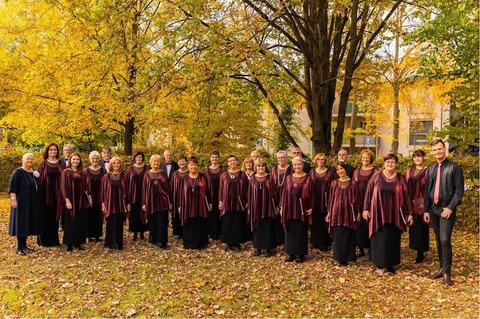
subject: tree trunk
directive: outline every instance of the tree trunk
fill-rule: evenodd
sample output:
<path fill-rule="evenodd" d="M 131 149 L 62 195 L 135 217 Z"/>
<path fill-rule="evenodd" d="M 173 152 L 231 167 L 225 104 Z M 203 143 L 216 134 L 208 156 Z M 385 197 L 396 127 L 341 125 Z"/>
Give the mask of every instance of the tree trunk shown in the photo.
<path fill-rule="evenodd" d="M 129 118 L 125 124 L 124 139 L 124 153 L 129 156 L 132 155 L 133 151 L 133 140 L 135 128 L 134 126 L 135 120 L 134 116 L 133 118 Z"/>
<path fill-rule="evenodd" d="M 355 131 L 357 127 L 357 108 L 358 110 L 356 103 L 353 103 L 352 105 L 351 118 L 351 123 L 350 128 L 352 133 L 352 137 L 350 139 L 349 154 L 352 155 L 355 153 L 356 143 L 356 138 Z"/>

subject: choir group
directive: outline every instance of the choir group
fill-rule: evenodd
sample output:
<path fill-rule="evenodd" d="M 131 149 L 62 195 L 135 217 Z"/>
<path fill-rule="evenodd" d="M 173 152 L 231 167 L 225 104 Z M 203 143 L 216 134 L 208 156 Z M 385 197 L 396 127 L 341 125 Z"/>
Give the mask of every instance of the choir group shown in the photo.
<path fill-rule="evenodd" d="M 26 236 L 37 235 L 38 246 L 59 246 L 59 224 L 63 230 L 63 242 L 68 251 L 81 250 L 87 241 L 100 241 L 105 220 L 104 246 L 111 249 L 123 249 L 123 227 L 126 220 L 134 241 L 145 238 L 144 232 L 148 232 L 148 242 L 161 248 L 167 248 L 170 221 L 173 235 L 182 238 L 185 249 L 202 249 L 212 240 L 220 240 L 228 250 L 238 251 L 245 242 L 253 240 L 253 255 L 270 257 L 278 246 L 283 246 L 287 262 L 302 263 L 308 253 L 309 243 L 315 248 L 327 252 L 333 245 L 333 257 L 342 267 L 367 254 L 376 267 L 395 273 L 394 267 L 400 263 L 400 241 L 402 232 L 409 231 L 409 247 L 417 251 L 416 263 L 421 263 L 429 249 L 429 227 L 423 220 L 423 201 L 427 168 L 424 162 L 425 153 L 419 149 L 412 154 L 412 164 L 403 175 L 396 170 L 398 157 L 392 153 L 385 156 L 383 169 L 379 170 L 373 167 L 374 155 L 370 150 L 363 150 L 358 158 L 361 166 L 356 169 L 348 164 L 346 150 L 340 149 L 335 167 L 327 167 L 327 156 L 321 153 L 313 158 L 313 168 L 305 161 L 299 148 L 293 148 L 291 164 L 285 151 L 276 152 L 277 163 L 271 169 L 256 150 L 240 164 L 235 155 L 226 157 L 228 168 L 219 164 L 220 153 L 214 150 L 210 154 L 210 165 L 204 172 L 200 172 L 197 158 L 180 156 L 175 162 L 171 150 L 165 150 L 163 161 L 160 155 L 153 154 L 147 162 L 143 153 L 138 151 L 133 157 L 135 163 L 124 170 L 120 157 L 110 157 L 110 148 L 103 148 L 101 154 L 94 150 L 89 155 L 90 166 L 85 167 L 81 158 L 68 144 L 63 147 L 65 158 L 59 159 L 59 145 L 52 143 L 45 147 L 43 158 L 34 172 L 32 154 L 25 153 L 21 167 L 12 173 L 9 190 L 12 200 L 12 207 L 27 211 L 42 206 L 41 213 L 21 219 L 22 214 L 11 215 L 10 234 L 18 238 L 17 254 L 23 255 L 31 248 L 26 245 Z"/>

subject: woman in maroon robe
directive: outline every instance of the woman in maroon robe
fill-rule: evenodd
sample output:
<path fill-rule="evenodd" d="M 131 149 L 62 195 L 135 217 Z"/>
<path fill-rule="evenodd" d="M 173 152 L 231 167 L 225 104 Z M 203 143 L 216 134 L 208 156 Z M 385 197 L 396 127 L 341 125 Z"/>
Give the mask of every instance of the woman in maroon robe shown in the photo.
<path fill-rule="evenodd" d="M 314 161 L 317 167 L 309 172 L 313 182 L 312 187 L 313 191 L 312 192 L 313 204 L 311 234 L 310 241 L 314 248 L 318 248 L 323 251 L 327 251 L 332 243 L 331 237 L 328 232 L 328 226 L 325 220 L 327 213 L 327 206 L 329 197 L 330 185 L 334 179 L 334 175 L 326 166 L 327 161 L 325 153 L 320 153 L 315 156 Z"/>
<path fill-rule="evenodd" d="M 129 232 L 133 233 L 133 241 L 136 241 L 138 237 L 138 233 L 140 233 L 140 239 L 144 240 L 144 232 L 148 230 L 148 225 L 144 225 L 141 220 L 142 208 L 142 188 L 144 176 L 148 168 L 144 163 L 145 159 L 144 153 L 138 152 L 133 156 L 134 160 L 134 164 L 128 167 L 125 173 L 125 181 L 127 189 L 127 199 L 130 204 L 130 212 L 128 216 L 129 224 Z"/>
<path fill-rule="evenodd" d="M 375 159 L 373 152 L 369 150 L 364 150 L 360 153 L 359 158 L 362 164 L 362 167 L 356 169 L 353 174 L 353 180 L 357 183 L 358 193 L 357 202 L 362 205 L 363 205 L 364 198 L 367 186 L 369 181 L 373 175 L 377 170 L 373 167 L 373 163 Z M 356 244 L 359 249 L 359 253 L 356 257 L 361 257 L 365 256 L 365 249 L 370 249 L 370 243 L 368 229 L 368 224 L 362 217 L 358 224 L 356 239 Z"/>
<path fill-rule="evenodd" d="M 62 213 L 62 208 L 60 192 L 60 177 L 61 173 L 65 167 L 62 161 L 59 160 L 59 149 L 58 145 L 54 143 L 50 143 L 45 148 L 43 154 L 43 159 L 39 164 L 37 169 L 40 175 L 40 179 L 42 187 L 42 191 L 44 198 L 43 202 L 45 206 L 43 210 L 43 216 L 41 226 L 41 232 L 37 239 L 39 245 L 48 247 L 60 245 L 58 232 L 59 226 L 59 220 Z"/>
<path fill-rule="evenodd" d="M 162 248 L 166 248 L 168 241 L 168 221 L 169 223 L 168 213 L 171 208 L 170 201 L 170 188 L 166 174 L 160 169 L 161 165 L 161 159 L 160 155 L 155 154 L 150 157 L 150 164 L 151 168 L 145 175 L 143 181 L 143 188 L 142 192 L 143 196 L 142 203 L 142 208 L 144 212 L 142 215 L 142 220 L 145 225 L 149 224 L 149 241 L 151 244 L 158 245 Z"/>
<path fill-rule="evenodd" d="M 61 195 L 64 214 L 63 213 L 64 221 L 63 231 L 64 230 L 63 242 L 67 247 L 67 251 L 72 251 L 74 246 L 79 250 L 83 250 L 81 245 L 85 243 L 86 239 L 86 216 L 88 207 L 88 203 L 83 168 L 83 164 L 79 155 L 74 153 L 70 156 L 66 169 L 62 172 L 60 180 Z"/>
<path fill-rule="evenodd" d="M 312 202 L 312 198 L 310 195 L 312 192 L 312 181 L 310 176 L 303 171 L 303 161 L 301 157 L 295 157 L 292 159 L 293 173 L 286 178 L 284 191 L 283 191 L 280 203 L 280 213 L 282 217 L 282 221 L 285 231 L 285 243 L 284 248 L 288 256 L 285 261 L 290 262 L 294 261 L 298 263 L 302 263 L 308 253 L 308 229 L 311 224 Z"/>
<path fill-rule="evenodd" d="M 119 157 L 113 157 L 110 161 L 108 167 L 108 172 L 102 177 L 101 194 L 102 208 L 106 221 L 105 247 L 112 249 L 123 249 L 123 225 L 125 221 L 125 217 L 128 211 L 127 206 L 127 193 L 122 165 L 121 161 Z"/>
<path fill-rule="evenodd" d="M 356 239 L 357 222 L 360 217 L 360 208 L 357 201 L 357 191 L 356 182 L 349 178 L 347 174 L 348 166 L 343 162 L 338 162 L 336 168 L 336 174 L 340 177 L 333 181 L 331 185 L 329 198 L 328 213 L 325 220 L 329 223 L 330 234 L 333 234 L 333 256 L 334 260 L 338 261 L 341 266 L 345 266 L 350 262 L 356 261 L 355 245 Z"/>
<path fill-rule="evenodd" d="M 99 242 L 103 232 L 103 215 L 101 207 L 100 193 L 101 189 L 101 180 L 106 171 L 104 167 L 100 165 L 100 155 L 97 151 L 93 151 L 89 154 L 89 158 L 91 165 L 87 168 L 84 171 L 85 184 L 89 202 L 89 207 L 87 211 L 87 237 L 90 243 L 94 237 L 96 242 Z"/>
<path fill-rule="evenodd" d="M 281 199 L 283 191 L 285 187 L 285 183 L 286 177 L 292 173 L 292 166 L 288 164 L 287 159 L 287 151 L 281 150 L 276 153 L 277 163 L 272 169 L 271 174 L 276 186 L 277 198 Z M 284 231 L 280 214 L 278 214 L 276 220 L 276 229 L 277 245 L 283 245 L 285 236 Z"/>
<path fill-rule="evenodd" d="M 409 247 L 417 252 L 415 263 L 420 263 L 425 259 L 424 252 L 429 251 L 429 226 L 423 223 L 423 202 L 427 168 L 424 162 L 425 152 L 422 150 L 417 150 L 413 152 L 412 157 L 413 165 L 406 170 L 406 178 L 410 197 L 413 201 L 414 213 L 413 225 L 409 229 Z"/>
<path fill-rule="evenodd" d="M 210 238 L 216 240 L 220 239 L 221 231 L 221 226 L 220 211 L 218 207 L 218 198 L 220 178 L 221 174 L 225 171 L 223 167 L 219 164 L 219 151 L 212 151 L 210 154 L 210 161 L 211 165 L 206 169 L 205 174 L 207 180 L 212 206 L 212 208 L 208 216 L 208 222 L 209 234 Z"/>
<path fill-rule="evenodd" d="M 172 230 L 173 234 L 178 235 L 181 239 L 183 236 L 183 227 L 181 227 L 181 221 L 178 210 L 175 208 L 179 207 L 180 196 L 179 195 L 180 189 L 180 185 L 183 178 L 188 175 L 187 161 L 186 157 L 182 155 L 177 159 L 177 163 L 179 167 L 172 175 L 170 179 L 170 192 L 172 208 Z M 178 220 L 178 225 L 175 223 L 173 223 L 174 220 Z"/>
<path fill-rule="evenodd" d="M 389 154 L 384 157 L 384 168 L 381 172 L 376 172 L 369 182 L 366 191 L 363 207 L 363 218 L 368 220 L 370 241 L 370 252 L 369 257 L 373 264 L 378 268 L 387 268 L 387 271 L 393 274 L 395 273 L 394 266 L 400 264 L 400 255 L 401 233 L 406 231 L 407 225 L 411 225 L 413 218 L 412 204 L 408 192 L 407 183 L 404 177 L 396 171 L 398 157 L 393 154 Z"/>
<path fill-rule="evenodd" d="M 260 158 L 255 161 L 255 169 L 256 173 L 250 180 L 248 188 L 248 212 L 247 216 L 250 229 L 253 233 L 253 245 L 255 249 L 254 256 L 259 256 L 264 250 L 264 256 L 269 258 L 272 254 L 271 250 L 277 246 L 275 230 L 275 222 L 277 213 L 278 201 L 276 195 L 275 184 L 271 175 L 266 173 L 266 162 Z"/>
<path fill-rule="evenodd" d="M 183 227 L 183 244 L 185 249 L 201 249 L 208 245 L 209 241 L 208 236 L 208 214 L 212 207 L 211 203 L 210 192 L 208 188 L 208 182 L 204 174 L 198 172 L 198 161 L 196 157 L 191 157 L 188 161 L 188 165 L 189 173 L 181 182 L 179 195 L 180 199 L 178 209 Z"/>
<path fill-rule="evenodd" d="M 222 226 L 222 230 L 221 239 L 223 243 L 227 244 L 228 249 L 238 251 L 241 249 L 240 244 L 245 243 L 246 226 L 247 192 L 248 180 L 245 174 L 238 169 L 238 159 L 231 154 L 228 158 L 228 163 L 229 169 L 221 175 L 220 179 L 219 194 L 219 208 L 221 212 Z"/>

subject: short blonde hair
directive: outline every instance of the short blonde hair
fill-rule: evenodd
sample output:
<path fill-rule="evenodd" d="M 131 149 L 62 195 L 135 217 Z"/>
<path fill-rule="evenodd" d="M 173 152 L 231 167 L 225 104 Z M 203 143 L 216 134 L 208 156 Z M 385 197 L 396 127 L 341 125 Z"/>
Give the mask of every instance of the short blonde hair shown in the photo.
<path fill-rule="evenodd" d="M 245 164 L 249 162 L 252 164 L 252 169 L 254 168 L 254 164 L 253 160 L 249 157 L 245 159 L 242 164 L 242 170 L 243 170 L 247 169 L 245 168 Z"/>
<path fill-rule="evenodd" d="M 93 151 L 89 153 L 89 159 L 93 159 L 91 158 L 96 157 L 100 158 L 101 157 L 99 152 L 97 151 Z"/>
<path fill-rule="evenodd" d="M 122 169 L 122 162 L 120 158 L 121 157 L 116 156 L 112 158 L 109 163 L 108 168 L 108 172 L 112 172 L 113 170 L 113 166 L 112 164 L 117 161 L 120 163 L 120 172 Z"/>
<path fill-rule="evenodd" d="M 291 162 L 292 162 L 293 165 L 293 162 L 299 162 L 303 165 L 302 166 L 304 165 L 304 161 L 303 161 L 302 157 L 298 156 L 294 157 L 293 157 Z"/>
<path fill-rule="evenodd" d="M 153 161 L 156 160 L 160 160 L 161 162 L 161 156 L 157 154 L 152 154 L 149 160 L 150 167 L 151 166 L 152 166 Z"/>
<path fill-rule="evenodd" d="M 254 165 L 254 167 L 261 166 L 266 166 L 266 164 L 265 160 L 261 159 L 263 158 L 257 158 L 259 159 L 255 160 Z"/>

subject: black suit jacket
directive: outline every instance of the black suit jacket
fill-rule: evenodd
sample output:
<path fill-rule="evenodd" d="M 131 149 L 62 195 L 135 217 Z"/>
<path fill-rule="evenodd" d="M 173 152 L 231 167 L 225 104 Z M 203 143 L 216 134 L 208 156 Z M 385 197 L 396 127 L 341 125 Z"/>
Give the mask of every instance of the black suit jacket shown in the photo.
<path fill-rule="evenodd" d="M 446 158 L 442 163 L 441 167 L 439 202 L 437 203 L 438 207 L 446 207 L 455 212 L 457 206 L 460 204 L 464 191 L 464 177 L 462 167 Z M 428 168 L 426 179 L 424 197 L 424 208 L 425 212 L 431 211 L 434 203 L 434 193 L 437 174 L 438 162 L 436 162 Z"/>
<path fill-rule="evenodd" d="M 168 181 L 170 182 L 170 179 L 174 172 L 179 169 L 179 166 L 177 162 L 173 161 L 171 163 L 171 167 L 170 174 L 168 174 L 167 166 L 165 162 L 162 162 L 161 165 L 161 170 L 164 171 L 167 176 Z"/>

